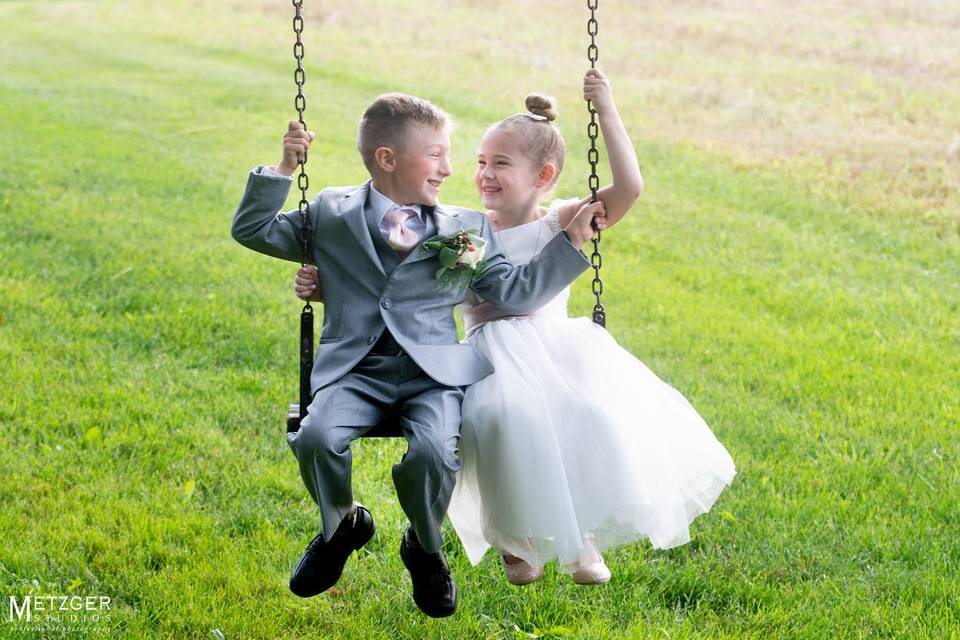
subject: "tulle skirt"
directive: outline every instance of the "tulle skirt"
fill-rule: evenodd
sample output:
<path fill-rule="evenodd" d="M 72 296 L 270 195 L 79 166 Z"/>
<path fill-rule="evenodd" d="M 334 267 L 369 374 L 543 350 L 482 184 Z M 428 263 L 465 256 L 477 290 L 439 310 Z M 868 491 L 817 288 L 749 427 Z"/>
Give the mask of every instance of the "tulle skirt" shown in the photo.
<path fill-rule="evenodd" d="M 689 542 L 689 524 L 699 515 L 708 511 L 736 473 L 732 459 L 688 401 L 614 341 L 607 331 L 587 319 L 553 316 L 500 320 L 483 325 L 468 339 L 493 363 L 496 373 L 469 387 L 464 398 L 461 448 L 462 463 L 448 514 L 472 563 L 477 564 L 490 546 L 536 565 L 556 560 L 561 571 L 570 571 L 587 543 L 602 550 L 647 538 L 655 548 L 669 548 Z"/>

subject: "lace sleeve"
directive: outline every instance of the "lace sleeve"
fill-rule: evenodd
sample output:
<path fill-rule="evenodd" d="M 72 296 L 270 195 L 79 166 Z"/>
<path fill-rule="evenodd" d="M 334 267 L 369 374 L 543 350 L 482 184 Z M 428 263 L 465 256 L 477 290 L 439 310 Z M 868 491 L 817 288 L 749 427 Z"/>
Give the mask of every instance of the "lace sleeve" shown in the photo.
<path fill-rule="evenodd" d="M 543 221 L 552 234 L 555 235 L 561 232 L 559 217 L 559 212 L 557 208 L 550 208 L 544 217 Z"/>
<path fill-rule="evenodd" d="M 549 205 L 548 210 L 543 219 L 552 233 L 555 235 L 561 232 L 559 216 L 559 210 L 562 206 L 580 201 L 575 198 L 574 199 L 560 200 L 562 199 L 555 200 Z"/>

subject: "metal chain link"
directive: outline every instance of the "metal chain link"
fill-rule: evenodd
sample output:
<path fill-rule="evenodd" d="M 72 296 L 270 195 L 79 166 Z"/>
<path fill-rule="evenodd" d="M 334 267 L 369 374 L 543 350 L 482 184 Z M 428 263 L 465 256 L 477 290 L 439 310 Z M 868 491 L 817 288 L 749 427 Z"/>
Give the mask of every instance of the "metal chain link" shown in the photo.
<path fill-rule="evenodd" d="M 299 353 L 300 357 L 299 404 L 299 417 L 301 421 L 306 417 L 308 407 L 312 398 L 310 375 L 314 359 L 313 355 L 314 337 L 314 315 L 310 301 L 306 300 L 301 312 Z M 296 35 L 293 51 L 297 64 L 294 74 L 294 79 L 297 86 L 297 94 L 293 103 L 299 115 L 299 120 L 305 132 L 307 128 L 304 118 L 306 107 L 306 100 L 302 90 L 306 80 L 302 62 L 305 51 L 301 37 L 304 25 L 302 14 L 302 0 L 291 0 L 296 12 L 293 21 L 293 29 Z M 299 162 L 298 186 L 301 192 L 301 197 L 298 207 L 301 220 L 301 242 L 303 250 L 303 265 L 313 264 L 312 247 L 313 231 L 309 214 L 309 203 L 307 199 L 307 191 L 309 187 L 309 179 L 305 168 L 308 153 L 304 152 L 304 156 Z"/>
<path fill-rule="evenodd" d="M 597 147 L 597 140 L 599 133 L 599 127 L 597 121 L 597 112 L 589 99 L 587 104 L 590 115 L 590 122 L 587 127 L 587 131 L 590 142 L 590 148 L 588 152 L 588 159 L 591 169 L 588 183 L 592 196 L 592 202 L 597 202 L 598 198 L 599 180 L 597 173 L 597 166 L 599 159 L 599 153 Z M 598 230 L 592 239 L 593 245 L 593 251 L 591 255 L 591 262 L 594 272 L 594 278 L 592 284 L 592 290 L 595 297 L 595 304 L 592 316 L 593 322 L 601 326 L 605 326 L 606 316 L 601 300 L 601 296 L 603 292 L 603 283 L 600 276 L 600 270 L 602 266 L 602 258 L 599 247 L 601 234 Z M 598 7 L 598 0 L 587 0 L 587 6 L 590 11 L 590 17 L 587 24 L 587 32 L 590 37 L 590 43 L 587 49 L 588 58 L 591 64 L 591 68 L 595 68 L 599 54 L 596 38 L 598 31 L 598 22 L 596 18 L 596 11 Z"/>
<path fill-rule="evenodd" d="M 306 108 L 306 100 L 302 90 L 306 80 L 302 62 L 304 54 L 304 46 L 301 38 L 304 24 L 302 13 L 302 0 L 291 0 L 296 12 L 293 21 L 293 29 L 296 36 L 293 52 L 297 63 L 297 67 L 294 72 L 294 79 L 297 86 L 297 94 L 294 101 L 294 105 L 299 115 L 299 121 L 306 131 L 307 127 L 304 118 L 304 112 Z M 312 227 L 308 212 L 309 204 L 307 197 L 307 191 L 309 187 L 309 180 L 305 167 L 307 156 L 306 151 L 303 158 L 299 163 L 298 186 L 301 192 L 301 198 L 298 208 L 302 223 L 301 228 L 301 242 L 304 254 L 303 264 L 312 264 Z M 306 301 L 306 308 L 310 307 L 310 301 Z"/>

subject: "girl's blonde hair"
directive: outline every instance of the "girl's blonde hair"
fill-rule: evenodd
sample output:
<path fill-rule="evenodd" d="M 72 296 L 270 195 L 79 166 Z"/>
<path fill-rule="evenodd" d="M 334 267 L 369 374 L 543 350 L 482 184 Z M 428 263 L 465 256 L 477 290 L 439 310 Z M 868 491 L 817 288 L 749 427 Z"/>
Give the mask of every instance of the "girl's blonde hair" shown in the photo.
<path fill-rule="evenodd" d="M 556 99 L 539 94 L 530 94 L 525 98 L 526 113 L 514 114 L 491 126 L 491 130 L 505 130 L 517 133 L 520 137 L 521 151 L 540 168 L 549 162 L 555 165 L 556 173 L 551 184 L 555 183 L 562 169 L 565 156 L 565 142 L 558 128 L 552 123 L 557 117 Z"/>

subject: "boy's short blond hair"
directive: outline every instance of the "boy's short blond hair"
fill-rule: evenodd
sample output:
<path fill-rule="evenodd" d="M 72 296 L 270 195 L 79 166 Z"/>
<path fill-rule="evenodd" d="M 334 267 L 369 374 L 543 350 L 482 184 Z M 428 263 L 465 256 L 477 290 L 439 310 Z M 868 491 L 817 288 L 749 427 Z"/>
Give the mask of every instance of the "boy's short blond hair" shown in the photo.
<path fill-rule="evenodd" d="M 451 124 L 450 116 L 434 104 L 418 97 L 400 93 L 389 93 L 379 96 L 365 112 L 359 124 L 357 146 L 367 170 L 371 172 L 376 165 L 375 150 L 381 147 L 387 147 L 400 152 L 404 147 L 411 126 L 417 124 L 428 125 L 440 129 Z"/>

